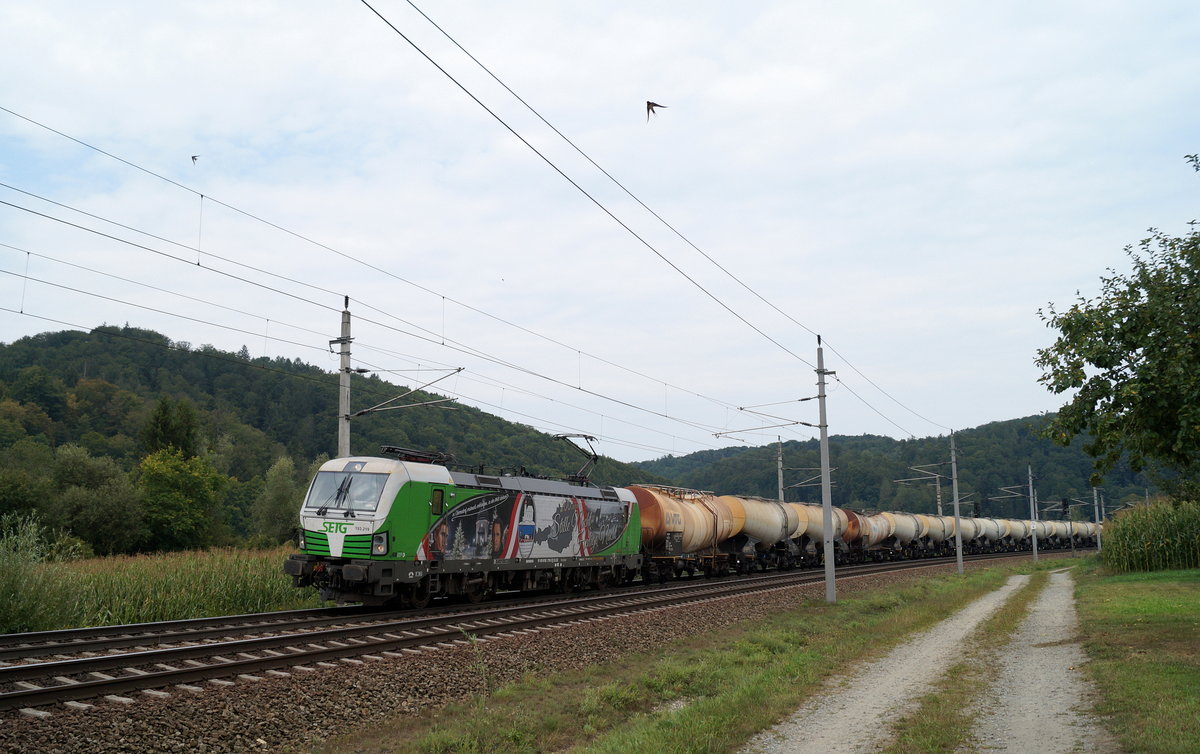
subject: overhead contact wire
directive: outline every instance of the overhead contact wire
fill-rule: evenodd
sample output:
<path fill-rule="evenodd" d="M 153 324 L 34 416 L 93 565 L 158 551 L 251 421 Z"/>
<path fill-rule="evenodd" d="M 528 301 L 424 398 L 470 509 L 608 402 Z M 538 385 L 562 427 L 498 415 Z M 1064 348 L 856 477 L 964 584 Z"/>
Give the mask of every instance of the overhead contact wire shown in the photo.
<path fill-rule="evenodd" d="M 628 233 L 718 305 L 755 332 L 795 359 L 815 370 L 814 365 L 773 338 L 733 309 L 718 297 L 685 272 L 624 222 L 521 135 L 470 91 L 370 4 L 367 0 L 359 0 L 364 5 L 433 66 L 444 75 L 494 119 L 559 175 Z"/>
<path fill-rule="evenodd" d="M 819 334 L 770 301 L 698 246 L 657 212 L 643 201 L 550 122 L 536 109 L 510 87 L 411 0 L 405 1 L 465 55 L 469 58 L 536 117 L 628 196 L 679 238 L 727 276 L 760 301 L 791 322 L 814 336 Z M 923 421 L 943 429 L 950 429 L 920 414 L 887 392 L 853 364 L 825 340 L 825 344 L 851 369 L 878 391 L 899 406 Z M 900 427 L 854 391 L 850 391 L 858 400 L 895 426 Z"/>

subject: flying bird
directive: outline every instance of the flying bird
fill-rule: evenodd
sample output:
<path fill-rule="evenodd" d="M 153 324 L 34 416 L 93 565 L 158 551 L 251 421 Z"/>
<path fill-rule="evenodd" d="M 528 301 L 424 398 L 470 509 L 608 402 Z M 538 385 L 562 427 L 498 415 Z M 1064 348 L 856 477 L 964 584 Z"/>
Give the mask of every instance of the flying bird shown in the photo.
<path fill-rule="evenodd" d="M 651 114 L 656 114 L 655 108 L 664 108 L 668 107 L 657 103 L 650 101 L 646 101 L 647 117 L 647 123 Z"/>
<path fill-rule="evenodd" d="M 193 155 L 192 154 L 191 159 L 194 165 L 197 163 L 197 158 L 198 160 L 199 155 Z"/>

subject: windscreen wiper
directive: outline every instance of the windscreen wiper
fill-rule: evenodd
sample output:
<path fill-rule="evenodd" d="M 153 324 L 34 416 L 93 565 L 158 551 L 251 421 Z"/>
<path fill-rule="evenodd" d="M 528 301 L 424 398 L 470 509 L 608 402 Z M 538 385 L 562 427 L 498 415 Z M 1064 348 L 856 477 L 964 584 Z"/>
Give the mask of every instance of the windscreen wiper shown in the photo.
<path fill-rule="evenodd" d="M 347 475 L 339 484 L 337 488 L 331 497 L 334 507 L 340 507 L 339 503 L 346 499 L 353 480 L 351 476 Z M 330 506 L 330 501 L 328 498 L 316 512 L 317 516 L 325 516 Z"/>

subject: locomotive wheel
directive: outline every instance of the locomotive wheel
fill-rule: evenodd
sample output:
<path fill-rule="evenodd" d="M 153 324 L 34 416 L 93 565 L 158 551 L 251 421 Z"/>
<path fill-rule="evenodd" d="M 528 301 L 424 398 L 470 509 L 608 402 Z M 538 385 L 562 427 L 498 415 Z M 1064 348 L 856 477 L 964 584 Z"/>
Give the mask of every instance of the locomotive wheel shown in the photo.
<path fill-rule="evenodd" d="M 569 569 L 564 569 L 556 586 L 555 591 L 561 594 L 568 594 L 574 591 L 574 573 Z"/>
<path fill-rule="evenodd" d="M 432 599 L 432 594 L 429 583 L 428 578 L 424 578 L 417 584 L 412 587 L 410 592 L 409 601 L 413 608 L 418 609 L 422 609 L 428 607 Z"/>
<path fill-rule="evenodd" d="M 488 591 L 488 584 L 486 580 L 470 581 L 464 584 L 463 589 L 463 594 L 466 600 L 472 604 L 478 604 L 486 598 Z"/>

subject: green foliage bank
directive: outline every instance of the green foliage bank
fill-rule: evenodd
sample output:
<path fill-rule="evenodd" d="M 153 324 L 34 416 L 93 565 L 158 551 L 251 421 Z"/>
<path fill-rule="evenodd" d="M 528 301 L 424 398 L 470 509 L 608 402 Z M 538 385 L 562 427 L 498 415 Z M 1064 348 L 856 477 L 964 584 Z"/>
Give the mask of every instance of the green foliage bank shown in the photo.
<path fill-rule="evenodd" d="M 238 354 L 172 341 L 159 333 L 133 328 L 104 326 L 87 333 L 71 331 L 43 334 L 0 345 L 0 513 L 29 514 L 72 537 L 86 551 L 108 555 L 245 544 L 268 546 L 287 541 L 294 533 L 298 506 L 315 465 L 336 451 L 337 375 L 293 359 L 251 359 L 245 348 Z M 577 470 L 582 462 L 575 449 L 531 428 L 498 419 L 471 407 L 426 406 L 366 416 L 354 424 L 351 452 L 376 456 L 382 444 L 449 451 L 463 464 L 559 477 Z M 355 378 L 356 405 L 371 405 L 407 391 L 370 375 Z M 612 484 L 659 480 L 625 464 L 603 459 L 592 476 L 597 483 Z M 434 397 L 417 392 L 410 400 L 420 402 Z"/>
<path fill-rule="evenodd" d="M 1121 512 L 1106 525 L 1103 533 L 1101 559 L 1106 568 L 1115 573 L 1172 569 L 1189 569 L 1200 568 L 1200 504 L 1193 502 L 1172 503 L 1161 502 L 1151 505 L 1139 505 Z"/>

